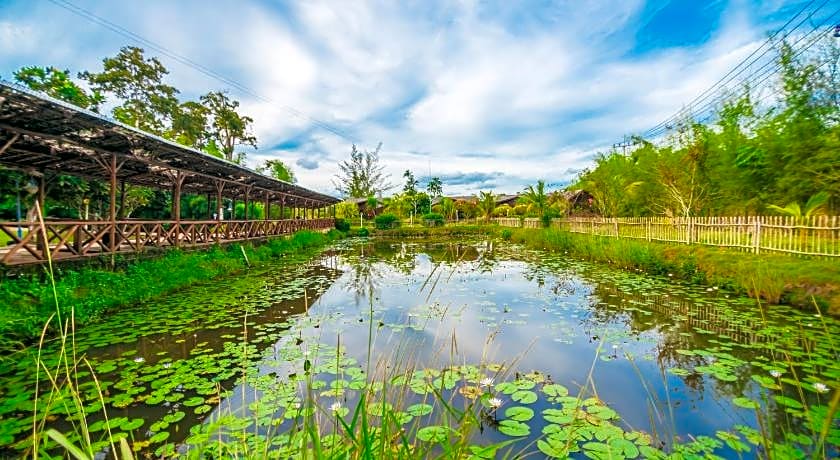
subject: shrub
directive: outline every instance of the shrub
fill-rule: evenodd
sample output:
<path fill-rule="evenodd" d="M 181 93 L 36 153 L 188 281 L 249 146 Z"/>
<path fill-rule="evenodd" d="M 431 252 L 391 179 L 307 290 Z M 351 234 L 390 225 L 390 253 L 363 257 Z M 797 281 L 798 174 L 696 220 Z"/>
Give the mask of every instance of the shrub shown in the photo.
<path fill-rule="evenodd" d="M 429 227 L 433 227 L 442 226 L 444 223 L 444 218 L 442 214 L 432 212 L 424 215 L 423 218 L 423 225 Z"/>
<path fill-rule="evenodd" d="M 335 229 L 340 230 L 338 231 L 346 232 L 350 230 L 350 223 L 346 220 L 342 218 L 336 218 L 335 221 Z"/>
<path fill-rule="evenodd" d="M 500 234 L 501 238 L 507 241 L 510 241 L 514 232 L 510 229 L 506 228 L 501 230 Z"/>
<path fill-rule="evenodd" d="M 389 213 L 385 213 L 378 216 L 374 219 L 376 229 L 389 229 L 399 227 L 400 223 L 399 219 L 396 215 Z"/>
<path fill-rule="evenodd" d="M 368 229 L 365 227 L 360 227 L 356 232 L 356 236 L 361 237 L 368 237 L 370 233 Z"/>

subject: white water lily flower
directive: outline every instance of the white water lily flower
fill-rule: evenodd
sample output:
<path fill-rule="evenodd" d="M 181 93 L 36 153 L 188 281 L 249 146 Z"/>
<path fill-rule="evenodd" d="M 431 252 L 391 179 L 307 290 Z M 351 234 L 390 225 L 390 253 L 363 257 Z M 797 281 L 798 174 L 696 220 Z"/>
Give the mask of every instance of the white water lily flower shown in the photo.
<path fill-rule="evenodd" d="M 145 360 L 143 357 L 136 357 L 138 358 L 134 358 L 134 362 L 138 363 L 142 363 L 146 361 Z"/>
<path fill-rule="evenodd" d="M 829 391 L 829 388 L 824 384 L 820 382 L 818 382 L 813 384 L 814 389 L 819 393 L 825 393 Z"/>
<path fill-rule="evenodd" d="M 486 387 L 490 387 L 494 382 L 494 378 L 490 377 L 486 377 L 482 379 L 479 382 L 481 386 Z"/>
<path fill-rule="evenodd" d="M 172 363 L 168 362 L 163 364 L 163 368 L 167 369 L 171 367 Z"/>
<path fill-rule="evenodd" d="M 779 378 L 782 374 L 780 371 L 776 370 L 771 370 L 770 373 L 771 376 L 775 378 Z"/>
<path fill-rule="evenodd" d="M 499 408 L 502 404 L 502 400 L 494 397 L 495 398 L 491 398 L 488 400 L 488 404 L 494 409 L 495 409 Z"/>
<path fill-rule="evenodd" d="M 342 407 L 342 406 L 341 402 L 337 401 L 332 404 L 329 406 L 330 411 L 334 413 L 339 411 Z"/>

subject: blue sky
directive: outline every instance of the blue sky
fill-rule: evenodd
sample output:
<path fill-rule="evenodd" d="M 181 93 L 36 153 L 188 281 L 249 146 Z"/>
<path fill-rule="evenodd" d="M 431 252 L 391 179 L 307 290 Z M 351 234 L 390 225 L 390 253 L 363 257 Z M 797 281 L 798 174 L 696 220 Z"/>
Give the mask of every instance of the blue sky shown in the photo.
<path fill-rule="evenodd" d="M 337 163 L 348 156 L 351 141 L 321 128 L 313 119 L 327 124 L 369 150 L 383 142 L 381 158 L 396 183 L 407 168 L 420 177 L 430 174 L 442 177 L 446 194 L 461 194 L 493 189 L 501 193 L 515 192 L 538 179 L 561 185 L 590 163 L 593 155 L 629 133 L 641 132 L 672 114 L 723 75 L 808 2 L 802 1 L 710 0 L 532 1 L 320 1 L 148 0 L 142 1 L 72 0 L 75 4 L 252 89 L 261 99 L 230 89 L 242 103 L 243 111 L 254 118 L 260 149 L 248 151 L 249 166 L 271 157 L 291 163 L 302 184 L 331 194 Z M 0 0 L 0 76 L 5 78 L 22 65 L 51 65 L 76 71 L 101 69 L 101 59 L 134 42 L 45 0 Z M 195 98 L 209 90 L 228 89 L 226 85 L 164 56 L 160 59 L 170 69 L 169 82 L 181 90 L 183 98 Z"/>

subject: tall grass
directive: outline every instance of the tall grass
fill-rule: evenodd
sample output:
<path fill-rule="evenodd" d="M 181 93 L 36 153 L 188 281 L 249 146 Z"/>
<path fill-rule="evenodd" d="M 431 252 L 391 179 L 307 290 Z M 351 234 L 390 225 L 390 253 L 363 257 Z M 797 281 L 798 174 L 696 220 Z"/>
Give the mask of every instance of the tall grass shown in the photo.
<path fill-rule="evenodd" d="M 783 302 L 810 309 L 814 298 L 820 308 L 832 314 L 840 314 L 840 264 L 832 260 L 798 258 L 785 255 L 763 254 L 759 255 L 723 249 L 669 244 L 577 234 L 555 229 L 502 229 L 504 239 L 534 249 L 568 253 L 572 257 L 609 264 L 618 268 L 681 279 L 701 284 L 719 286 L 735 292 L 776 304 Z"/>

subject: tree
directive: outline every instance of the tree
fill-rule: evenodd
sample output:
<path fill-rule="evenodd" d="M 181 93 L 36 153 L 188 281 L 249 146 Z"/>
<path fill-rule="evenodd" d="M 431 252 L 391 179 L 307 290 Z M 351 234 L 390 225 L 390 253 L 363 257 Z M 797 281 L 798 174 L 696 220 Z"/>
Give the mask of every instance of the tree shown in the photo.
<path fill-rule="evenodd" d="M 297 182 L 297 179 L 292 169 L 281 160 L 274 160 L 270 159 L 265 161 L 263 165 L 257 168 L 258 172 L 269 175 L 274 178 L 280 180 L 293 184 Z"/>
<path fill-rule="evenodd" d="M 442 180 L 438 177 L 432 177 L 427 185 L 426 189 L 430 196 L 434 198 L 442 196 L 443 192 L 442 187 Z"/>
<path fill-rule="evenodd" d="M 170 129 L 164 136 L 183 145 L 199 149 L 205 149 L 208 138 L 207 127 L 208 109 L 203 105 L 194 101 L 188 101 L 177 106 L 173 112 Z"/>
<path fill-rule="evenodd" d="M 795 217 L 798 220 L 826 214 L 826 206 L 830 197 L 828 193 L 824 192 L 820 192 L 810 197 L 803 208 L 796 202 L 792 202 L 783 207 L 775 205 L 769 205 L 768 209 L 776 211 L 784 215 Z"/>
<path fill-rule="evenodd" d="M 413 219 L 417 212 L 417 208 L 418 194 L 417 188 L 418 182 L 415 178 L 413 174 L 410 170 L 406 170 L 402 176 L 407 180 L 403 188 L 403 193 L 406 198 L 411 202 L 413 208 L 413 212 L 411 216 L 411 222 L 413 225 Z"/>
<path fill-rule="evenodd" d="M 203 95 L 200 99 L 209 112 L 209 124 L 208 135 L 215 143 L 224 159 L 240 164 L 244 161 L 245 156 L 244 152 L 234 153 L 237 145 L 248 145 L 257 148 L 257 139 L 250 132 L 253 121 L 251 117 L 242 115 L 237 112 L 240 103 L 233 99 L 229 98 L 226 92 L 216 91 Z"/>
<path fill-rule="evenodd" d="M 157 58 L 145 58 L 143 49 L 135 47 L 123 47 L 116 56 L 103 59 L 103 69 L 101 73 L 82 72 L 78 76 L 87 81 L 95 92 L 112 94 L 123 102 L 114 108 L 111 113 L 117 120 L 153 134 L 162 135 L 167 129 L 178 106 L 177 91 L 174 87 L 163 83 L 163 78 L 169 72 Z"/>
<path fill-rule="evenodd" d="M 442 180 L 438 177 L 432 177 L 428 184 L 426 188 L 428 193 L 431 198 L 429 205 L 429 212 L 431 212 L 431 202 L 436 198 L 442 196 L 443 192 L 442 187 Z"/>
<path fill-rule="evenodd" d="M 350 159 L 339 163 L 340 173 L 336 175 L 333 184 L 338 192 L 344 196 L 356 198 L 365 198 L 369 196 L 379 196 L 393 186 L 388 181 L 388 176 L 384 171 L 384 166 L 379 164 L 379 154 L 382 145 L 380 142 L 374 151 L 361 151 L 353 144 L 350 155 Z"/>
<path fill-rule="evenodd" d="M 489 222 L 490 218 L 491 218 L 496 206 L 495 196 L 491 191 L 487 192 L 481 191 L 478 198 L 478 202 L 477 206 L 479 211 L 485 218 L 485 222 Z"/>
<path fill-rule="evenodd" d="M 33 90 L 42 92 L 52 97 L 75 105 L 82 108 L 96 111 L 104 99 L 101 94 L 95 91 L 90 94 L 70 79 L 68 70 L 60 70 L 54 67 L 26 66 L 13 73 L 15 80 Z"/>
<path fill-rule="evenodd" d="M 548 197 L 545 191 L 545 181 L 539 180 L 534 188 L 534 185 L 529 185 L 517 201 L 517 204 L 525 204 L 530 212 L 536 212 L 538 217 L 542 217 L 546 215 L 548 204 Z"/>
<path fill-rule="evenodd" d="M 457 212 L 454 201 L 450 198 L 443 198 L 440 203 L 440 210 L 441 214 L 443 214 L 445 218 L 450 219 L 450 220 L 455 219 L 455 213 Z"/>

